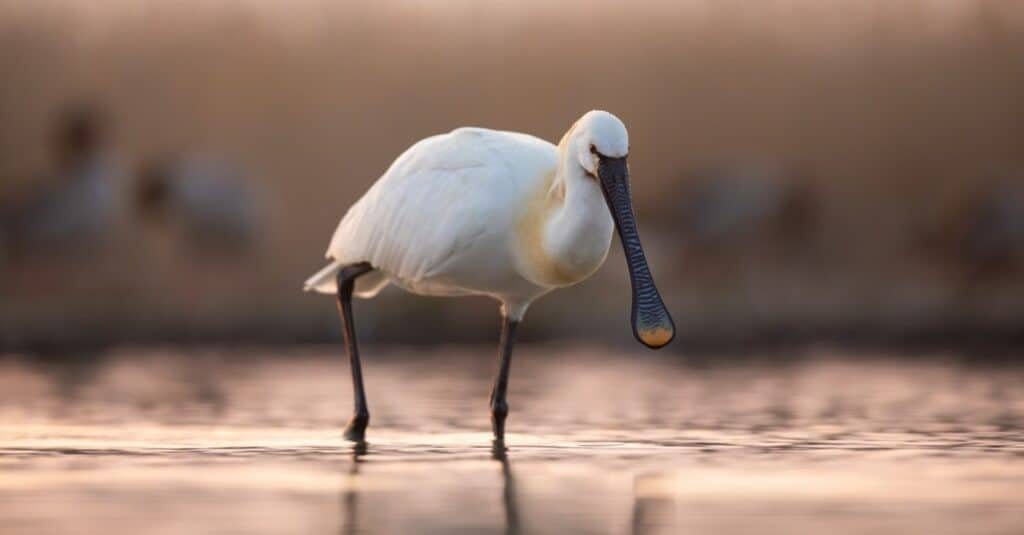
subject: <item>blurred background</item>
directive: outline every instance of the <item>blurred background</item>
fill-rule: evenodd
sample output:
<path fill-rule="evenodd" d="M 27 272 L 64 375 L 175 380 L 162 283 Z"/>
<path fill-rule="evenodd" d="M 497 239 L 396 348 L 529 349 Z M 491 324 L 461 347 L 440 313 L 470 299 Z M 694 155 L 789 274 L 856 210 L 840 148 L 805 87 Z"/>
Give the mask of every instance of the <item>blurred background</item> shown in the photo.
<path fill-rule="evenodd" d="M 0 534 L 55 533 L 837 533 L 1016 534 L 1024 521 L 1024 268 L 1024 3 L 1013 0 L 655 0 L 650 2 L 422 0 L 0 0 Z M 595 107 L 618 114 L 630 129 L 634 204 L 653 273 L 680 332 L 675 343 L 655 354 L 634 343 L 628 323 L 631 290 L 618 242 L 604 267 L 586 282 L 538 300 L 520 332 L 510 384 L 509 447 L 492 445 L 487 404 L 499 326 L 498 306 L 487 298 L 429 299 L 393 289 L 355 305 L 372 416 L 368 445 L 342 441 L 352 390 L 333 298 L 301 292 L 302 282 L 325 264 L 324 251 L 339 219 L 402 151 L 423 137 L 469 125 L 527 132 L 556 142 L 579 116 Z"/>
<path fill-rule="evenodd" d="M 810 341 L 1014 348 L 1024 336 L 1024 5 L 1002 0 L 696 0 L 635 3 L 531 0 L 494 5 L 470 1 L 144 1 L 0 0 L 0 349 L 14 352 L 129 343 L 251 342 L 258 343 L 326 342 L 340 339 L 333 299 L 301 293 L 301 282 L 323 265 L 323 252 L 340 217 L 404 149 L 422 137 L 469 125 L 524 131 L 556 142 L 577 117 L 593 107 L 615 112 L 630 128 L 635 205 L 654 274 L 682 332 L 670 351 Z M 390 289 L 375 301 L 356 304 L 364 340 L 400 343 L 494 342 L 498 327 L 497 307 L 486 299 L 427 299 Z M 629 285 L 617 243 L 605 267 L 589 281 L 535 303 L 523 332 L 524 339 L 628 344 Z"/>

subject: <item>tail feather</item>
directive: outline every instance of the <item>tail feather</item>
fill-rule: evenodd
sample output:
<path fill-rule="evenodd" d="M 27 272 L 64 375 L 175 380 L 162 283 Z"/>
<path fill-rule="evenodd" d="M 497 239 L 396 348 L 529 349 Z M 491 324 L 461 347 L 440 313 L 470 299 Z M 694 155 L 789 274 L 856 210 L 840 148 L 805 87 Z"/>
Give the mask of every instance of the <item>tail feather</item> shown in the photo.
<path fill-rule="evenodd" d="M 312 291 L 327 294 L 337 294 L 337 276 L 340 270 L 347 264 L 341 261 L 333 260 L 332 262 L 305 281 L 303 288 L 306 292 Z M 355 282 L 354 295 L 361 298 L 370 298 L 376 295 L 389 284 L 389 279 L 386 274 L 378 270 L 374 270 L 359 277 Z"/>
<path fill-rule="evenodd" d="M 336 278 L 338 273 L 344 265 L 342 262 L 335 260 L 305 281 L 303 288 L 306 292 L 313 291 L 321 293 L 332 294 L 337 293 L 337 283 Z"/>

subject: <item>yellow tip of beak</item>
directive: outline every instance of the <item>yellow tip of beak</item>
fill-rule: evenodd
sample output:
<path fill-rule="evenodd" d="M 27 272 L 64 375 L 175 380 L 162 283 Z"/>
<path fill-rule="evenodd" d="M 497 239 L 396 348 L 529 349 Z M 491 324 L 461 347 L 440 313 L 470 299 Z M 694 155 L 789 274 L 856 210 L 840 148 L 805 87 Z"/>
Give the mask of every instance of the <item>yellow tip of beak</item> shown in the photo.
<path fill-rule="evenodd" d="M 658 326 L 647 329 L 642 329 L 638 330 L 638 335 L 642 343 L 647 346 L 653 348 L 660 348 L 668 344 L 674 338 L 674 330 L 661 326 Z"/>

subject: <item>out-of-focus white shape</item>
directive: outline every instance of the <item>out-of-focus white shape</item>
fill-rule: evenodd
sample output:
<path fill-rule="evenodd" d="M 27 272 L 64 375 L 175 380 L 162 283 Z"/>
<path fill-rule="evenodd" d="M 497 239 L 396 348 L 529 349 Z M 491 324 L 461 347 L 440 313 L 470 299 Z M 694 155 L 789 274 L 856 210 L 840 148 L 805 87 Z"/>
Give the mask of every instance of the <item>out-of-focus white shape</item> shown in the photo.
<path fill-rule="evenodd" d="M 806 231 L 806 227 L 815 210 L 813 195 L 806 184 L 785 169 L 764 165 L 717 166 L 699 170 L 695 173 L 678 203 L 676 221 L 681 223 L 681 229 L 695 244 L 718 247 L 738 246 L 752 237 L 775 231 L 785 234 Z"/>
<path fill-rule="evenodd" d="M 260 227 L 260 212 L 254 195 L 238 169 L 224 161 L 207 156 L 191 155 L 186 157 L 168 158 L 147 164 L 142 173 L 139 195 L 139 203 L 143 214 L 176 229 L 189 246 L 205 252 L 224 251 L 237 252 L 254 246 L 259 241 Z"/>
<path fill-rule="evenodd" d="M 106 126 L 98 111 L 88 108 L 74 108 L 65 113 L 55 131 L 55 151 L 56 171 L 53 177 L 39 181 L 41 190 L 30 196 L 16 200 L 0 208 L 3 232 L 2 241 L 15 257 L 24 254 L 61 254 L 99 246 L 110 237 L 120 209 L 120 168 L 106 150 Z"/>

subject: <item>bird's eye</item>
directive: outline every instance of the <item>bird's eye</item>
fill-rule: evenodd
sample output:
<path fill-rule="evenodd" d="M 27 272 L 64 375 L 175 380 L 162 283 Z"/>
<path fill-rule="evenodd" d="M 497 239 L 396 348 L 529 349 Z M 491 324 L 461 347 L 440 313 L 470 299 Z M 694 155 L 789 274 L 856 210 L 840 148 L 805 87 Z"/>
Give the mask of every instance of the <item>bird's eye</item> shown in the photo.
<path fill-rule="evenodd" d="M 595 145 L 591 144 L 590 147 L 590 152 L 593 154 L 597 155 L 599 154 L 597 150 Z"/>

